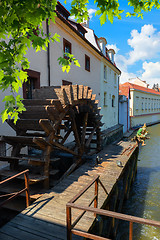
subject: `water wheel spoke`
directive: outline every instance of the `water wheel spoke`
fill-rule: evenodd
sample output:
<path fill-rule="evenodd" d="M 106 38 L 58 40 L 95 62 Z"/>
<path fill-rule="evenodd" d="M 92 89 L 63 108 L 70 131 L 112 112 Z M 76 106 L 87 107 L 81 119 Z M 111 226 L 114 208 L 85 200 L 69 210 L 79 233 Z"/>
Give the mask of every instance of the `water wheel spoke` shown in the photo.
<path fill-rule="evenodd" d="M 61 144 L 64 144 L 67 139 L 72 131 L 72 128 L 70 128 L 67 132 L 63 138 L 61 142 Z"/>
<path fill-rule="evenodd" d="M 61 150 L 72 154 L 73 155 L 78 156 L 78 154 L 70 149 L 64 146 L 59 143 L 53 141 L 51 144 Z"/>
<path fill-rule="evenodd" d="M 88 112 L 87 112 L 84 117 L 83 127 L 82 131 L 81 142 L 82 149 L 84 152 L 85 141 L 86 131 L 88 120 Z"/>
<path fill-rule="evenodd" d="M 79 136 L 76 122 L 75 117 L 74 111 L 72 110 L 70 110 L 70 113 L 69 113 L 72 120 L 72 128 L 75 138 L 76 143 L 78 148 L 78 151 L 80 155 L 82 154 L 82 150 Z"/>
<path fill-rule="evenodd" d="M 98 127 L 94 127 L 89 136 L 86 142 L 85 147 L 88 148 L 90 144 L 94 134 L 97 128 Z"/>

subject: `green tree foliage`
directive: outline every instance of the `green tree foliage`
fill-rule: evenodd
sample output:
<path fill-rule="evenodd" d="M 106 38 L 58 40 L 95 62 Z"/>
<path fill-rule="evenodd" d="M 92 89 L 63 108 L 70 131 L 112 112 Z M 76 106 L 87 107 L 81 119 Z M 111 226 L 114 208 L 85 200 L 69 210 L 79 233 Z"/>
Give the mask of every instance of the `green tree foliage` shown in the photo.
<path fill-rule="evenodd" d="M 55 22 L 55 15 L 56 17 L 55 9 L 57 2 L 56 0 L 0 0 L 0 90 L 5 91 L 6 89 L 10 89 L 10 95 L 5 97 L 3 101 L 5 102 L 5 109 L 1 112 L 3 122 L 9 117 L 14 118 L 15 123 L 18 117 L 18 114 L 25 110 L 19 94 L 18 96 L 19 89 L 26 80 L 27 82 L 27 74 L 24 70 L 29 68 L 29 61 L 25 56 L 28 50 L 31 46 L 37 51 L 44 50 L 46 51 L 49 41 L 59 41 L 59 37 L 58 33 L 51 37 L 51 35 L 47 36 L 44 32 L 42 23 L 48 19 Z M 100 15 L 100 23 L 103 24 L 108 20 L 113 23 L 114 16 L 121 20 L 121 15 L 123 11 L 120 7 L 118 0 L 95 0 L 94 2 L 97 7 L 96 15 Z M 150 11 L 154 8 L 159 9 L 160 5 L 159 1 L 155 0 L 154 1 L 146 0 L 129 0 L 128 3 L 132 11 L 125 14 L 128 16 L 134 16 L 143 17 L 143 11 Z M 71 4 L 71 14 L 75 16 L 78 22 L 82 22 L 83 20 L 88 18 L 88 13 L 87 8 L 88 0 L 73 0 Z M 73 55 L 69 54 L 67 58 L 61 57 L 58 60 L 62 67 L 62 71 L 69 71 L 72 61 L 75 65 L 80 66 L 77 59 L 75 59 Z"/>

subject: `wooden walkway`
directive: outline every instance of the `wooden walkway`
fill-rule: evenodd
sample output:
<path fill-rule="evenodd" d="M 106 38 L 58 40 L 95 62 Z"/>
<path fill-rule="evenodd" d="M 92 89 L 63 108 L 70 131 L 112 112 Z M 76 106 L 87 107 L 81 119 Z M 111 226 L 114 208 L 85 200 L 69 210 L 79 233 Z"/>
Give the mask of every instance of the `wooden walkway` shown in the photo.
<path fill-rule="evenodd" d="M 113 187 L 116 183 L 122 173 L 125 166 L 134 149 L 137 145 L 134 143 L 121 141 L 117 144 L 112 144 L 106 147 L 98 154 L 101 158 L 101 163 L 97 165 L 95 160 L 96 156 L 91 160 L 87 162 L 53 188 L 46 193 L 36 201 L 0 229 L 0 239 L 5 240 L 11 240 L 15 239 L 24 240 L 36 240 L 59 239 L 66 240 L 66 203 L 88 184 L 92 180 L 94 175 L 100 175 L 100 179 L 109 193 L 110 193 Z M 76 229 L 80 229 L 87 232 L 93 224 L 94 218 L 93 213 L 86 213 L 76 226 Z M 86 207 L 94 195 L 94 185 L 76 202 L 82 205 Z M 106 194 L 100 186 L 99 191 L 98 207 L 101 208 L 104 202 L 107 197 Z M 73 220 L 81 211 L 74 209 L 72 212 Z M 123 167 L 117 167 L 117 159 L 122 162 Z M 83 239 L 77 236 L 74 236 L 73 239 Z"/>

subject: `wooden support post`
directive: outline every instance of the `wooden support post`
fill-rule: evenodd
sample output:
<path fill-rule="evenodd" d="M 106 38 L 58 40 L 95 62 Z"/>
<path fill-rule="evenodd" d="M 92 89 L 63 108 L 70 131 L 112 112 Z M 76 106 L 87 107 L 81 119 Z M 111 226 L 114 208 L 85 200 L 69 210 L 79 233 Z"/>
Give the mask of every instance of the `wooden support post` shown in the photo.
<path fill-rule="evenodd" d="M 67 240 L 72 240 L 72 236 L 71 229 L 72 225 L 71 227 L 71 208 L 67 206 L 66 209 L 66 214 L 67 220 L 66 218 L 67 224 Z"/>
<path fill-rule="evenodd" d="M 83 151 L 84 151 L 85 143 L 86 130 L 88 121 L 88 112 L 87 112 L 84 117 L 83 127 L 81 140 L 82 150 Z"/>
<path fill-rule="evenodd" d="M 12 150 L 11 157 L 15 157 L 19 155 L 18 154 L 20 153 L 21 148 L 21 144 L 16 144 L 18 145 L 14 145 Z M 10 164 L 10 169 L 12 170 L 16 170 L 18 168 L 19 160 L 16 159 L 16 160 L 11 161 Z"/>
<path fill-rule="evenodd" d="M 26 206 L 27 208 L 30 204 L 30 197 L 29 184 L 29 176 L 27 171 L 25 174 L 24 172 L 25 184 L 25 188 L 27 189 L 26 192 Z"/>
<path fill-rule="evenodd" d="M 130 222 L 129 225 L 129 240 L 132 240 L 133 238 L 133 222 Z"/>
<path fill-rule="evenodd" d="M 51 146 L 47 146 L 45 151 L 44 154 L 44 158 L 45 162 L 44 167 L 44 176 L 48 177 L 44 180 L 44 186 L 47 190 L 49 187 L 49 171 L 50 159 L 50 155 L 52 148 Z"/>
<path fill-rule="evenodd" d="M 95 184 L 95 197 L 96 197 L 94 201 L 94 208 L 97 208 L 98 206 L 98 179 L 96 179 Z M 96 213 L 94 214 L 95 216 L 96 218 Z"/>

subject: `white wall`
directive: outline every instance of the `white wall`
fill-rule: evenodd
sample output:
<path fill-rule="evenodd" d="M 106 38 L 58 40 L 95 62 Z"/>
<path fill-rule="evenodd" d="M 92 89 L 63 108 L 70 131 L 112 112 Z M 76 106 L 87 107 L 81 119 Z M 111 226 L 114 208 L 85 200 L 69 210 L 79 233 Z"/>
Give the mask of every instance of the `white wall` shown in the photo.
<path fill-rule="evenodd" d="M 101 64 L 101 105 L 102 111 L 101 109 L 101 114 L 103 114 L 102 122 L 106 124 L 103 125 L 103 129 L 109 128 L 114 126 L 114 125 L 118 124 L 118 76 L 117 72 L 113 69 L 107 63 L 107 61 L 102 61 Z M 113 108 L 112 106 L 112 98 L 113 94 L 115 97 L 115 103 Z M 106 92 L 106 105 L 104 105 L 104 92 Z M 104 66 L 106 66 L 106 78 L 104 78 Z M 115 75 L 116 73 L 116 77 Z"/>
<path fill-rule="evenodd" d="M 111 127 L 118 124 L 118 70 L 110 63 L 101 56 L 88 44 L 65 24 L 58 18 L 56 18 L 56 24 L 51 23 L 50 27 L 50 31 L 53 35 L 57 32 L 60 36 L 60 42 L 55 42 L 50 44 L 50 56 L 51 82 L 51 86 L 60 85 L 62 84 L 62 80 L 66 80 L 71 82 L 74 84 L 80 84 L 89 86 L 93 91 L 94 94 L 96 94 L 96 99 L 100 99 L 100 104 L 98 105 L 102 107 L 101 115 L 102 114 L 104 115 L 102 120 L 105 124 L 102 129 L 105 129 Z M 40 72 L 40 86 L 47 86 L 48 84 L 47 52 L 45 51 L 38 52 L 36 53 L 34 49 L 31 48 L 26 55 L 30 62 L 30 69 L 36 71 Z M 63 73 L 61 67 L 56 60 L 63 55 L 63 38 L 69 41 L 72 45 L 72 52 L 79 62 L 81 66 L 80 68 L 72 64 L 71 69 L 69 73 Z M 13 134 L 15 133 L 7 124 L 0 125 L 0 135 Z M 85 70 L 85 54 L 90 57 L 90 72 Z M 107 67 L 107 80 L 108 81 L 104 82 L 104 70 L 103 72 L 104 63 Z M 104 106 L 104 91 L 108 92 L 107 93 L 107 106 Z M 4 95 L 1 92 L 0 99 L 0 109 L 2 110 L 4 106 L 1 102 Z M 115 97 L 115 105 L 116 106 L 112 107 L 112 98 L 113 94 Z M 116 72 L 116 84 L 114 81 L 114 75 Z M 44 27 L 45 29 L 45 22 Z"/>
<path fill-rule="evenodd" d="M 124 96 L 125 97 L 125 101 L 120 100 L 119 103 L 119 123 L 122 124 L 123 124 L 123 133 L 127 132 L 130 128 L 130 123 L 129 108 L 129 100 Z M 128 111 L 127 109 L 128 107 Z M 128 117 L 128 121 L 127 119 Z"/>
<path fill-rule="evenodd" d="M 147 92 L 139 91 L 135 90 L 131 90 L 131 127 L 132 127 L 144 124 L 145 123 L 150 123 L 160 121 L 160 94 L 155 94 Z"/>

